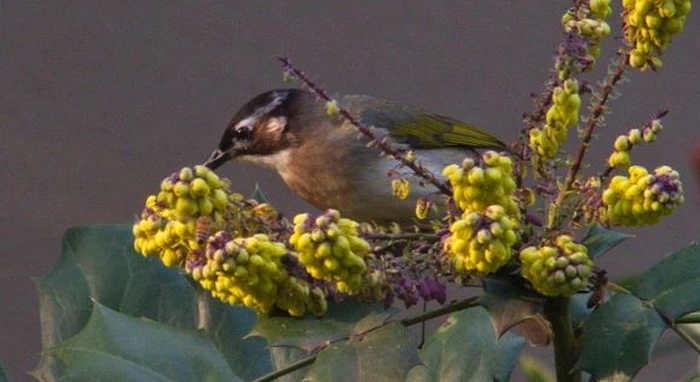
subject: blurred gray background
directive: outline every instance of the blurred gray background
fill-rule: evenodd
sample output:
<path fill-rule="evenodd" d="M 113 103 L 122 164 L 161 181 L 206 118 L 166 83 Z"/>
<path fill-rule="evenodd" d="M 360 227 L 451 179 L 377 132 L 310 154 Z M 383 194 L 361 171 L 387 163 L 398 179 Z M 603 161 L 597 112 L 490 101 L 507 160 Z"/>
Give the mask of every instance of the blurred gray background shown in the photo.
<path fill-rule="evenodd" d="M 14 380 L 23 381 L 36 362 L 40 346 L 38 306 L 31 277 L 48 273 L 58 259 L 62 232 L 71 225 L 130 222 L 162 178 L 181 166 L 202 162 L 213 148 L 230 117 L 243 102 L 261 91 L 284 86 L 274 55 L 287 55 L 333 93 L 367 93 L 416 105 L 488 128 L 510 142 L 521 127 L 521 115 L 532 107 L 528 94 L 541 91 L 561 29 L 560 18 L 570 1 L 429 2 L 385 1 L 247 2 L 128 1 L 109 2 L 77 1 L 63 2 L 3 0 L 0 4 L 0 243 L 0 359 Z M 660 107 L 672 110 L 658 143 L 635 150 L 632 159 L 647 165 L 670 164 L 684 175 L 687 197 L 685 205 L 655 228 L 634 230 L 637 236 L 601 261 L 614 277 L 640 272 L 672 249 L 699 238 L 700 191 L 690 172 L 689 149 L 700 137 L 700 9 L 695 9 L 665 56 L 665 68 L 659 73 L 632 73 L 630 82 L 619 87 L 624 96 L 612 103 L 615 111 L 608 119 L 609 127 L 599 132 L 605 140 L 590 154 L 595 167 L 602 165 L 616 135 L 643 122 Z M 230 165 L 221 171 L 233 180 L 233 189 L 246 193 L 258 182 L 274 204 L 288 215 L 309 207 L 289 193 L 275 173 L 244 165 Z M 677 380 L 697 364 L 697 357 L 686 349 L 652 357 L 652 365 L 640 374 L 639 381 Z M 598 74 L 602 74 L 613 52 L 615 40 L 605 39 Z M 665 346 L 677 346 L 679 341 L 667 332 Z"/>

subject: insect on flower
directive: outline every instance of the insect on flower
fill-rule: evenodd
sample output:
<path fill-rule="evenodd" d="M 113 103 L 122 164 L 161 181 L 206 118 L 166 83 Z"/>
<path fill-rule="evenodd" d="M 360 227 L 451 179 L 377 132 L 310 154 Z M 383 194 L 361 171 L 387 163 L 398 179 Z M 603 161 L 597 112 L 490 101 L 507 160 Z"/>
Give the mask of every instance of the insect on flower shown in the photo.
<path fill-rule="evenodd" d="M 209 236 L 210 227 L 212 222 L 210 217 L 206 216 L 201 216 L 197 218 L 196 223 L 195 232 L 196 240 L 198 244 L 202 244 L 206 242 Z"/>
<path fill-rule="evenodd" d="M 593 285 L 591 289 L 592 293 L 587 303 L 588 309 L 596 307 L 601 303 L 605 296 L 605 288 L 608 282 L 607 273 L 605 270 L 599 269 L 594 270 Z"/>

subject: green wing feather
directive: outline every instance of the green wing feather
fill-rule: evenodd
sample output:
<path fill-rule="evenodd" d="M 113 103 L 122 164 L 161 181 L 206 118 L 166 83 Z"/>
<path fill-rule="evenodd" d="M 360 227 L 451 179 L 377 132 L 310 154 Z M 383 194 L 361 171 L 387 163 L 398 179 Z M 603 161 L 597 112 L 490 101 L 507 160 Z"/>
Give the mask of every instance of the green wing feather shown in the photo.
<path fill-rule="evenodd" d="M 368 96 L 346 96 L 344 99 L 351 111 L 356 113 L 364 124 L 371 125 L 387 131 L 389 136 L 397 141 L 418 149 L 426 149 L 448 147 L 483 148 L 502 150 L 508 150 L 507 146 L 497 138 L 490 134 L 469 124 L 447 117 L 435 114 L 413 107 L 393 102 L 378 99 Z"/>

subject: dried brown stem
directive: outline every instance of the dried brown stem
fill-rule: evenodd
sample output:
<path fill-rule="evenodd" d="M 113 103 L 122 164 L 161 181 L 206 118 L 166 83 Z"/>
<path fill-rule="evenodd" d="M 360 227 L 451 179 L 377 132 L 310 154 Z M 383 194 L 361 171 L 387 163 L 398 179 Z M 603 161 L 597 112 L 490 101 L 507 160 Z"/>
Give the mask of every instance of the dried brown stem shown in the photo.
<path fill-rule="evenodd" d="M 422 178 L 436 187 L 442 193 L 448 196 L 452 196 L 452 190 L 448 185 L 422 166 L 418 160 L 406 158 L 405 154 L 394 146 L 387 137 L 379 137 L 373 132 L 371 127 L 364 124 L 346 109 L 339 106 L 339 114 L 359 130 L 358 131 L 372 142 L 374 146 L 404 166 L 410 168 L 418 177 Z M 290 58 L 282 57 L 277 58 L 283 65 L 284 69 L 295 77 L 299 79 L 310 89 L 326 102 L 331 102 L 335 101 L 326 91 L 314 82 L 299 69 L 291 64 Z"/>
<path fill-rule="evenodd" d="M 423 239 L 429 241 L 439 241 L 441 238 L 441 236 L 436 234 L 420 233 L 363 233 L 361 236 L 366 239 L 371 240 L 416 240 Z"/>
<path fill-rule="evenodd" d="M 621 53 L 618 58 L 612 71 L 607 77 L 605 82 L 602 84 L 599 99 L 592 107 L 590 113 L 576 158 L 569 170 L 564 184 L 560 189 L 554 204 L 554 208 L 559 209 L 563 203 L 574 182 L 583 163 L 584 158 L 592 139 L 595 128 L 599 125 L 600 119 L 604 112 L 607 104 L 611 97 L 616 86 L 623 77 L 627 59 L 626 54 Z M 547 228 L 552 229 L 552 225 L 555 220 L 550 220 Z"/>

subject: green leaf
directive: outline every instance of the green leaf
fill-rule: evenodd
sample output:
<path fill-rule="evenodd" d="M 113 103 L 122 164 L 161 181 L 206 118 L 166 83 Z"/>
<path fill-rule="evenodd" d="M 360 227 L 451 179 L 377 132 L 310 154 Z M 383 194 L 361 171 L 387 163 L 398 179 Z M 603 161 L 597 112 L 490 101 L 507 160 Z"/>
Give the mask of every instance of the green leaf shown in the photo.
<path fill-rule="evenodd" d="M 629 377 L 633 377 L 639 369 L 648 363 L 653 349 L 666 326 L 660 315 L 650 306 L 633 295 L 621 294 L 616 294 L 607 302 L 599 306 L 586 321 L 580 356 L 578 361 L 577 368 L 588 372 L 595 378 L 601 379 L 611 376 L 616 373 L 621 373 Z"/>
<path fill-rule="evenodd" d="M 675 320 L 681 316 L 694 311 L 700 310 L 700 244 L 694 243 L 668 256 L 645 273 L 633 287 L 632 292 L 638 297 L 651 303 L 658 310 L 671 320 Z"/>
<path fill-rule="evenodd" d="M 226 361 L 214 345 L 204 334 L 191 330 L 185 330 L 165 325 L 143 318 L 139 319 L 120 314 L 98 303 L 94 303 L 91 316 L 83 330 L 73 337 L 46 351 L 61 360 L 65 366 L 57 376 L 61 380 L 93 380 L 106 381 L 110 380 L 141 381 L 166 380 L 170 381 L 219 380 L 242 380 L 233 374 Z"/>
<path fill-rule="evenodd" d="M 478 303 L 486 309 L 490 316 L 496 333 L 499 337 L 512 328 L 528 320 L 536 322 L 539 315 L 540 317 L 543 311 L 544 298 L 541 296 L 524 287 L 522 279 L 510 276 L 490 276 L 483 278 L 484 288 L 484 292 L 479 298 Z"/>
<path fill-rule="evenodd" d="M 520 361 L 521 367 L 525 376 L 525 379 L 529 382 L 555 382 L 555 378 L 550 369 L 543 364 L 539 361 L 534 358 L 527 356 L 523 356 Z"/>
<path fill-rule="evenodd" d="M 307 381 L 399 381 L 404 380 L 410 370 L 421 362 L 417 349 L 417 344 L 410 330 L 398 323 L 393 323 L 364 335 L 355 337 L 349 342 L 333 344 L 320 352 L 308 375 L 303 379 Z"/>
<path fill-rule="evenodd" d="M 256 320 L 256 313 L 248 308 L 228 305 L 214 298 L 205 290 L 197 287 L 197 293 L 204 295 L 210 317 L 210 324 L 205 330 L 207 334 L 227 360 L 232 370 L 243 379 L 250 379 L 263 375 L 271 371 L 272 367 L 271 355 L 267 348 L 265 340 L 261 338 L 245 338 L 252 328 Z"/>
<path fill-rule="evenodd" d="M 584 324 L 585 320 L 590 316 L 594 309 L 587 306 L 589 300 L 591 296 L 591 293 L 579 293 L 570 297 L 569 310 L 570 311 L 572 324 L 574 327 L 578 327 Z"/>
<path fill-rule="evenodd" d="M 483 308 L 476 307 L 458 312 L 450 315 L 445 323 L 428 338 L 421 352 L 421 356 L 428 370 L 421 370 L 411 373 L 411 381 L 508 381 L 525 341 L 521 337 L 509 332 L 498 339 L 488 314 Z"/>
<path fill-rule="evenodd" d="M 1 364 L 0 365 L 0 382 L 9 382 L 10 380 L 7 374 Z"/>
<path fill-rule="evenodd" d="M 255 188 L 250 198 L 262 204 L 263 203 L 268 203 L 268 200 L 259 187 L 259 186 L 256 182 Z"/>
<path fill-rule="evenodd" d="M 311 354 L 311 352 L 325 346 L 330 342 L 368 331 L 382 325 L 396 310 L 392 308 L 386 310 L 382 304 L 370 304 L 347 300 L 339 304 L 330 302 L 327 313 L 322 317 L 306 316 L 302 317 L 276 316 L 261 315 L 257 320 L 255 326 L 247 337 L 263 337 L 270 346 L 270 352 L 275 370 L 279 370 Z M 297 381 L 302 379 L 306 373 L 307 367 L 290 374 L 283 376 L 281 381 Z"/>
<path fill-rule="evenodd" d="M 44 349 L 57 346 L 61 341 L 73 336 L 83 329 L 92 311 L 92 299 L 109 308 L 130 316 L 147 318 L 178 328 L 199 329 L 199 304 L 195 288 L 178 270 L 164 267 L 158 258 L 141 256 L 133 251 L 133 238 L 130 225 L 102 225 L 70 228 L 64 235 L 62 253 L 57 265 L 49 275 L 36 278 L 35 283 L 39 296 Z M 225 355 L 232 370 L 242 378 L 250 379 L 271 371 L 271 361 L 263 339 L 243 339 L 246 332 L 251 329 L 255 320 L 255 314 L 247 309 L 225 305 L 209 297 L 204 299 L 201 307 L 210 313 L 208 335 Z M 40 363 L 32 374 L 39 379 L 49 379 L 58 370 L 54 358 L 45 355 L 41 357 Z"/>
<path fill-rule="evenodd" d="M 305 316 L 300 318 L 284 316 L 260 316 L 249 336 L 259 336 L 265 338 L 270 346 L 295 347 L 302 350 L 311 351 L 332 341 L 348 337 L 356 332 L 355 326 L 359 323 L 358 331 L 366 331 L 382 324 L 395 310 L 386 310 L 382 304 L 370 304 L 353 301 L 344 301 L 338 304 L 330 303 L 327 313 L 322 317 Z"/>
<path fill-rule="evenodd" d="M 595 222 L 591 227 L 583 240 L 582 244 L 586 246 L 588 250 L 588 254 L 591 259 L 594 259 L 603 255 L 627 239 L 635 237 L 631 235 L 607 229 Z"/>

